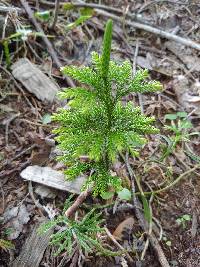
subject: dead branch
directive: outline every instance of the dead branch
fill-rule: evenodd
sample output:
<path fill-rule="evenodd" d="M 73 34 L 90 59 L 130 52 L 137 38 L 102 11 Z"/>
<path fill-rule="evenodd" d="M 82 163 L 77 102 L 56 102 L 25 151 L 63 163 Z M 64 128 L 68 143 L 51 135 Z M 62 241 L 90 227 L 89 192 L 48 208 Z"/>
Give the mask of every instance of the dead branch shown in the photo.
<path fill-rule="evenodd" d="M 97 9 L 106 10 L 104 11 L 116 13 L 120 15 L 124 15 L 129 18 L 132 19 L 133 19 L 142 23 L 145 23 L 144 19 L 142 19 L 141 15 L 136 14 L 138 13 L 128 12 L 125 15 L 125 11 L 123 9 L 119 9 L 111 6 L 99 4 L 91 3 L 78 2 L 80 3 L 71 3 L 72 5 L 72 9 L 75 8 L 91 8 L 96 10 Z M 40 0 L 40 4 L 42 4 L 50 7 L 54 7 L 54 3 L 43 0 Z M 65 2 L 60 2 L 60 4 L 58 5 L 63 6 L 64 4 L 68 4 Z"/>
<path fill-rule="evenodd" d="M 65 215 L 67 218 L 71 217 L 79 207 L 84 201 L 90 193 L 91 191 L 89 190 L 87 190 L 85 191 L 80 194 L 72 205 L 71 207 L 70 207 L 66 210 Z"/>
<path fill-rule="evenodd" d="M 56 25 L 58 17 L 58 15 L 60 4 L 60 0 L 56 0 L 55 3 L 55 9 L 53 22 L 51 26 L 52 29 L 54 29 Z"/>
<path fill-rule="evenodd" d="M 137 13 L 132 13 L 128 12 L 125 17 L 133 20 L 137 20 L 139 22 L 125 20 L 125 24 L 134 27 L 138 29 L 144 30 L 146 31 L 167 39 L 177 42 L 195 49 L 200 50 L 200 44 L 197 43 L 193 41 L 176 35 L 157 28 L 154 26 L 147 25 L 141 18 L 141 16 L 136 14 Z M 123 23 L 124 18 L 121 17 L 110 13 L 113 12 L 120 14 L 124 14 L 123 10 L 116 8 L 108 6 L 90 3 L 73 3 L 74 8 L 75 7 L 87 7 L 94 8 L 97 13 L 110 18 L 119 22 Z M 46 4 L 50 4 L 46 1 L 42 0 L 41 3 Z M 64 4 L 65 3 L 61 2 L 60 5 Z"/>
<path fill-rule="evenodd" d="M 112 241 L 120 250 L 124 252 L 125 256 L 126 255 L 130 262 L 133 262 L 133 260 L 129 254 L 124 248 L 121 244 L 120 246 L 120 244 L 110 232 L 107 227 L 104 227 L 105 230 L 107 235 L 108 235 L 108 236 Z"/>
<path fill-rule="evenodd" d="M 33 12 L 30 7 L 28 3 L 24 0 L 20 0 L 20 1 L 27 13 L 29 18 L 35 27 L 37 31 L 41 33 L 42 34 L 42 38 L 44 42 L 47 47 L 48 51 L 58 68 L 62 67 L 62 65 L 56 54 L 56 53 L 51 43 L 45 34 L 41 26 L 36 20 L 34 16 Z M 67 82 L 70 87 L 75 87 L 75 85 L 73 81 L 69 77 L 65 77 L 65 78 Z"/>
<path fill-rule="evenodd" d="M 125 24 L 136 28 L 142 30 L 152 33 L 161 37 L 164 38 L 177 42 L 192 48 L 196 49 L 200 51 L 200 44 L 197 43 L 193 41 L 176 35 L 154 27 L 144 24 L 138 22 L 134 22 L 126 20 L 125 20 Z M 94 10 L 99 14 L 117 21 L 121 23 L 123 23 L 124 22 L 123 19 L 118 16 L 114 15 L 103 10 L 97 9 Z"/>

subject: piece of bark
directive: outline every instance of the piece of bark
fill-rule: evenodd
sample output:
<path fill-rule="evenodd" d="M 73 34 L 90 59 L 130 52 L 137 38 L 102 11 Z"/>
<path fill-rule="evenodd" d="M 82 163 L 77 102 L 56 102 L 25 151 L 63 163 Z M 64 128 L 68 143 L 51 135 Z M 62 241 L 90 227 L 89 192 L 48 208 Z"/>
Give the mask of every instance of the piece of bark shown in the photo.
<path fill-rule="evenodd" d="M 50 240 L 51 234 L 53 233 L 53 229 L 50 229 L 47 233 L 43 234 L 38 233 L 39 224 L 32 230 L 32 232 L 28 238 L 27 238 L 25 243 L 22 249 L 20 254 L 14 261 L 11 265 L 11 267 L 38 267 L 43 257 L 43 255 L 47 247 Z"/>
<path fill-rule="evenodd" d="M 54 100 L 55 96 L 59 89 L 58 85 L 57 85 L 40 70 L 26 58 L 22 58 L 12 65 L 12 73 L 15 78 L 20 81 L 29 92 L 34 94 L 37 98 L 43 101 L 51 102 Z"/>
<path fill-rule="evenodd" d="M 20 176 L 24 179 L 45 185 L 51 187 L 61 190 L 66 191 L 73 193 L 80 194 L 81 188 L 84 182 L 85 182 L 85 178 L 84 176 L 80 176 L 75 179 L 76 180 L 70 181 L 66 181 L 64 174 L 60 171 L 53 170 L 52 168 L 48 167 L 41 167 L 36 165 L 34 166 L 29 166 L 21 172 Z"/>

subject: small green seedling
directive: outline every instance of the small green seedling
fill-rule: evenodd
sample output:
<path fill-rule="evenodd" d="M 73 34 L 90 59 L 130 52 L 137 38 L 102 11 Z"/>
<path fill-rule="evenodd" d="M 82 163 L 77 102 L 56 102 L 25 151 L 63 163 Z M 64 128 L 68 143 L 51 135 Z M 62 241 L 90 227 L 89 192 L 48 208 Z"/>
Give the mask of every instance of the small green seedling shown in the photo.
<path fill-rule="evenodd" d="M 174 114 L 166 114 L 165 117 L 165 121 L 170 121 L 170 125 L 166 125 L 164 129 L 168 130 L 174 134 L 172 136 L 168 136 L 160 135 L 165 141 L 168 145 L 163 146 L 163 154 L 161 160 L 165 159 L 169 155 L 174 152 L 178 144 L 184 144 L 184 142 L 189 142 L 191 137 L 191 136 L 198 135 L 200 134 L 197 132 L 190 132 L 193 126 L 191 122 L 188 120 L 187 113 L 185 112 L 178 112 Z"/>
<path fill-rule="evenodd" d="M 176 220 L 177 224 L 182 226 L 184 230 L 185 228 L 186 230 L 186 223 L 189 221 L 191 221 L 191 215 L 187 214 L 186 214 L 182 216 L 177 219 Z"/>
<path fill-rule="evenodd" d="M 66 30 L 71 30 L 77 27 L 78 26 L 83 24 L 91 18 L 92 18 L 93 14 L 94 14 L 94 10 L 91 8 L 82 8 L 78 11 L 80 11 L 79 17 L 73 22 L 68 24 L 66 27 Z M 63 10 L 65 11 L 67 11 L 71 10 L 75 8 L 73 4 L 69 3 L 64 3 L 63 6 Z"/>
<path fill-rule="evenodd" d="M 71 200 L 73 196 L 72 195 L 65 201 L 64 208 L 62 214 L 55 219 L 43 224 L 39 229 L 39 233 L 45 233 L 51 228 L 56 227 L 57 231 L 51 235 L 51 240 L 49 244 L 55 246 L 56 250 L 55 256 L 56 256 L 65 250 L 68 254 L 70 256 L 77 247 L 85 254 L 88 254 L 94 252 L 108 256 L 115 256 L 121 254 L 121 252 L 113 252 L 106 248 L 104 243 L 100 239 L 100 235 L 105 232 L 104 228 L 100 225 L 105 221 L 101 217 L 101 213 L 96 213 L 95 209 L 93 209 L 89 212 L 81 219 L 70 219 L 65 216 L 65 212 L 72 204 Z"/>
<path fill-rule="evenodd" d="M 164 235 L 162 239 L 168 247 L 171 247 L 172 243 L 171 240 L 170 240 L 165 236 Z"/>

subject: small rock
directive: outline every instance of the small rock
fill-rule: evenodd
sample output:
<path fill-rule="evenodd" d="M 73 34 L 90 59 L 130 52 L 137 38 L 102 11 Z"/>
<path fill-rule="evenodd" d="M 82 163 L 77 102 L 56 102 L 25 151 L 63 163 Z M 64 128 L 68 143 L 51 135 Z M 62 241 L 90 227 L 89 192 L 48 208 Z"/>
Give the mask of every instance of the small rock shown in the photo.
<path fill-rule="evenodd" d="M 12 73 L 14 77 L 20 81 L 29 92 L 34 94 L 37 98 L 43 101 L 47 100 L 46 101 L 52 103 L 55 97 L 55 96 L 59 89 L 58 85 L 57 85 L 52 81 L 39 69 L 26 58 L 22 58 L 12 65 Z"/>

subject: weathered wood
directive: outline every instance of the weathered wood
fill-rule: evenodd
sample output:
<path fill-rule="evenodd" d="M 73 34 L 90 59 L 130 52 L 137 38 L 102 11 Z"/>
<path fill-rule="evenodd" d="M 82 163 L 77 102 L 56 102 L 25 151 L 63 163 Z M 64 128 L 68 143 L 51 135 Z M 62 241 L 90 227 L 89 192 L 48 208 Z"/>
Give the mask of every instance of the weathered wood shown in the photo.
<path fill-rule="evenodd" d="M 35 226 L 35 227 L 23 246 L 20 254 L 14 261 L 10 266 L 13 267 L 38 267 L 43 257 L 43 255 L 47 247 L 50 240 L 50 237 L 53 232 L 53 229 L 44 234 L 39 234 L 38 231 L 39 225 Z"/>
<path fill-rule="evenodd" d="M 43 101 L 45 100 L 49 102 L 51 102 L 54 100 L 55 96 L 59 89 L 58 85 L 57 85 L 40 70 L 26 58 L 22 58 L 12 65 L 12 73 L 15 78 L 21 82 L 28 91 L 32 93 L 39 99 Z"/>
<path fill-rule="evenodd" d="M 75 180 L 71 181 L 66 181 L 64 174 L 60 171 L 53 170 L 52 168 L 48 167 L 32 166 L 28 166 L 27 168 L 22 171 L 20 175 L 24 179 L 38 183 L 61 190 L 66 191 L 73 193 L 80 194 L 80 191 L 82 186 L 85 181 L 85 177 L 81 176 L 77 177 Z"/>

